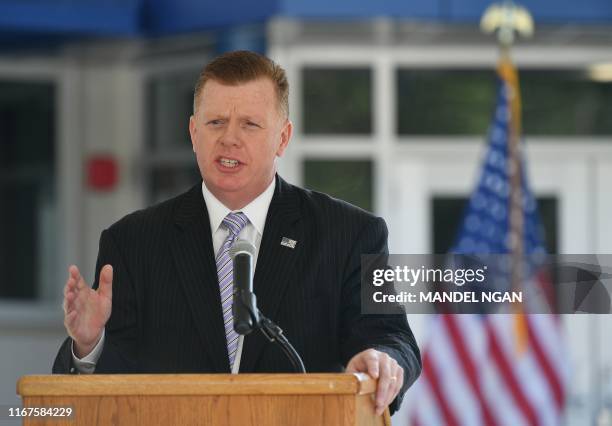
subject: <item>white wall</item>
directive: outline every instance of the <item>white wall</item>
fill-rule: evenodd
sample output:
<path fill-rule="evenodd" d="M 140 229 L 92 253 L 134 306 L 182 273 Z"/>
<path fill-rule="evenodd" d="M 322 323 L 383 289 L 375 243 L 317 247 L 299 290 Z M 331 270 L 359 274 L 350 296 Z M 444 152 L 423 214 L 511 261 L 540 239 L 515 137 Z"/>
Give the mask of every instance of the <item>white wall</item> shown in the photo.
<path fill-rule="evenodd" d="M 16 392 L 17 381 L 22 375 L 31 374 L 51 374 L 52 365 L 60 345 L 65 338 L 65 331 L 63 330 L 61 304 L 34 307 L 30 304 L 12 303 L 10 304 L 0 304 L 0 405 L 10 405 L 21 404 Z"/>

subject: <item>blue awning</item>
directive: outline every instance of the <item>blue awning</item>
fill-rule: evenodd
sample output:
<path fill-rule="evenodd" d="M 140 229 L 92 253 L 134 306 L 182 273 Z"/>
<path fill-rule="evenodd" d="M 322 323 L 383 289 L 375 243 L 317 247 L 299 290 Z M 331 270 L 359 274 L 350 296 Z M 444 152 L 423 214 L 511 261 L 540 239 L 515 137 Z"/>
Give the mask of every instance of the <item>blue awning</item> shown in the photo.
<path fill-rule="evenodd" d="M 277 0 L 260 0 L 256 2 L 249 0 L 216 1 L 206 0 L 0 0 L 0 33 L 47 34 L 51 35 L 108 36 L 165 35 L 189 32 L 194 32 L 259 22 L 265 22 L 277 9 Z"/>
<path fill-rule="evenodd" d="M 194 32 L 213 29 L 217 29 L 256 23 L 263 23 L 279 11 L 279 0 L 233 0 L 224 1 L 214 0 L 146 0 L 145 17 L 143 24 L 143 31 L 151 35 L 164 35 L 176 33 Z"/>
<path fill-rule="evenodd" d="M 334 0 L 231 0 L 227 1 L 211 0 L 0 0 L 0 39 L 3 34 L 41 37 L 118 36 L 154 36 L 213 30 L 266 22 L 273 16 L 282 16 L 300 19 L 369 19 L 376 16 L 383 16 L 400 19 L 420 19 L 450 23 L 459 21 L 477 22 L 485 7 L 496 0 L 456 0 L 425 2 L 413 2 L 402 0 Z M 608 23 L 612 21 L 612 2 L 608 0 L 584 0 L 580 3 L 573 0 L 540 0 L 530 5 L 537 23 L 549 22 Z"/>
<path fill-rule="evenodd" d="M 0 30 L 9 33 L 23 33 L 103 36 L 107 35 L 120 36 L 129 36 L 138 34 L 141 29 L 141 15 L 143 0 L 0 0 Z"/>

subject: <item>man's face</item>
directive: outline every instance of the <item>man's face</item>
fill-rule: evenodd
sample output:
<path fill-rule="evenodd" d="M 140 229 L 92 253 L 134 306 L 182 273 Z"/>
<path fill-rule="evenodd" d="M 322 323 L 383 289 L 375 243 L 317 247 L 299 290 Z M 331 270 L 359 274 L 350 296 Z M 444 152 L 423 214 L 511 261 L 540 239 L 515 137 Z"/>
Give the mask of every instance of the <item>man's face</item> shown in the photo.
<path fill-rule="evenodd" d="M 238 209 L 243 207 L 263 192 L 273 179 L 276 171 L 275 158 L 282 155 L 291 137 L 292 127 L 291 123 L 280 111 L 274 85 L 267 77 L 238 85 L 226 85 L 214 80 L 207 81 L 201 91 L 196 112 L 190 119 L 189 128 L 193 147 L 201 174 L 208 189 L 222 202 L 231 209 Z"/>

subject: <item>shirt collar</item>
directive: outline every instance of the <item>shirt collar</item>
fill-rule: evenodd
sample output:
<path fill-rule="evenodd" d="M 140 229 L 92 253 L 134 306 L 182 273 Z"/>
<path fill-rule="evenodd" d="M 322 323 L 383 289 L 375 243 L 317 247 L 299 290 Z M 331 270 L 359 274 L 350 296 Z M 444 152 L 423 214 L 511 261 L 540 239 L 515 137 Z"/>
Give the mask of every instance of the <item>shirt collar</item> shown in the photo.
<path fill-rule="evenodd" d="M 276 178 L 274 178 L 268 187 L 258 196 L 243 208 L 235 211 L 242 211 L 259 234 L 262 236 L 269 207 L 274 194 Z M 220 227 L 224 218 L 232 211 L 214 196 L 208 189 L 203 180 L 202 185 L 202 192 L 208 211 L 211 229 L 213 235 Z"/>

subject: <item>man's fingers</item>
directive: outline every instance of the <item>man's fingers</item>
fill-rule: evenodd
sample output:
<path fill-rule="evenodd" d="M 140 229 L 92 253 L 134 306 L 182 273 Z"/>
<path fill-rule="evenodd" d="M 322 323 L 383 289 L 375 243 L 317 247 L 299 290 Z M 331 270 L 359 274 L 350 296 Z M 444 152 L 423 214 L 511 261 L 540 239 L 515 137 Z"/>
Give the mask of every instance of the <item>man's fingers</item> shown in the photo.
<path fill-rule="evenodd" d="M 75 279 L 76 280 L 78 280 L 80 273 L 77 266 L 75 265 L 70 265 L 68 269 L 69 271 L 69 277 L 71 277 Z"/>
<path fill-rule="evenodd" d="M 79 312 L 82 305 L 83 305 L 82 298 L 80 298 L 78 294 L 72 293 L 66 297 L 65 300 L 64 304 L 65 310 L 65 314 L 68 314 L 72 312 Z"/>
<path fill-rule="evenodd" d="M 79 291 L 78 282 L 80 275 L 71 273 L 68 278 L 66 282 L 66 284 L 64 288 L 64 294 L 65 296 L 67 292 L 72 291 Z"/>
<path fill-rule="evenodd" d="M 66 303 L 65 303 L 67 307 L 71 306 L 78 296 L 76 292 L 69 292 L 65 297 L 65 299 L 64 299 Z"/>
<path fill-rule="evenodd" d="M 388 394 L 389 389 L 391 385 L 391 367 L 390 358 L 386 354 L 381 356 L 381 359 L 379 363 L 380 375 L 377 388 L 376 397 L 376 410 L 378 415 L 382 414 L 387 404 Z"/>
<path fill-rule="evenodd" d="M 77 316 L 76 311 L 72 311 L 67 314 L 64 319 L 64 324 L 66 328 L 69 332 L 69 334 L 71 329 L 72 329 L 75 322 Z"/>
<path fill-rule="evenodd" d="M 378 356 L 378 352 L 371 350 L 367 350 L 357 355 L 352 359 L 347 367 L 347 372 L 360 372 L 369 374 L 373 378 L 378 378 L 379 373 L 379 369 L 378 365 L 379 361 Z"/>
<path fill-rule="evenodd" d="M 73 281 L 74 279 L 75 286 L 80 289 L 81 288 L 86 286 L 86 284 L 83 279 L 77 266 L 72 264 L 69 268 L 69 282 L 71 278 Z"/>
<path fill-rule="evenodd" d="M 372 377 L 376 379 L 379 378 L 380 371 L 379 370 L 379 359 L 378 352 L 371 351 L 373 352 L 367 354 L 365 358 L 365 362 L 367 367 L 367 373 Z"/>
<path fill-rule="evenodd" d="M 89 288 L 89 286 L 85 281 L 83 277 L 82 277 L 80 273 L 77 274 L 79 275 L 75 278 L 76 282 L 76 288 L 79 290 L 81 290 Z"/>
<path fill-rule="evenodd" d="M 113 267 L 107 263 L 102 269 L 100 273 L 99 284 L 99 294 L 112 300 L 112 289 L 113 271 Z"/>
<path fill-rule="evenodd" d="M 352 358 L 347 366 L 346 372 L 358 372 L 370 374 L 369 375 L 374 378 L 377 379 L 379 375 L 379 356 L 380 352 L 371 349 L 362 352 L 356 355 Z"/>
<path fill-rule="evenodd" d="M 391 404 L 401 389 L 403 385 L 404 381 L 404 375 L 403 368 L 398 365 L 396 371 L 395 376 L 397 379 L 394 384 L 393 388 L 393 392 L 390 392 L 389 400 L 388 401 L 387 405 Z"/>
<path fill-rule="evenodd" d="M 76 293 L 75 289 L 73 285 L 71 285 L 71 280 L 69 280 L 65 286 L 64 289 L 63 293 L 64 299 L 65 300 L 68 295 L 75 295 Z"/>
<path fill-rule="evenodd" d="M 76 319 L 77 315 L 76 311 L 70 311 L 66 316 L 65 321 L 69 323 L 71 323 Z"/>
<path fill-rule="evenodd" d="M 74 286 L 74 280 L 70 279 L 64 288 L 64 293 L 63 308 L 65 314 L 69 312 L 75 299 L 77 298 L 78 294 L 78 290 Z"/>
<path fill-rule="evenodd" d="M 365 372 L 366 368 L 365 362 L 363 362 L 363 357 L 357 356 L 350 360 L 350 361 L 348 365 L 347 366 L 346 372 L 350 373 Z"/>
<path fill-rule="evenodd" d="M 73 286 L 71 285 L 71 281 L 73 280 L 69 280 L 64 287 L 63 294 L 65 298 L 69 293 L 73 292 Z"/>
<path fill-rule="evenodd" d="M 387 395 L 387 400 L 384 406 L 388 406 L 395 398 L 401 388 L 403 381 L 403 369 L 399 366 L 395 360 L 392 360 L 391 375 L 391 380 Z"/>

